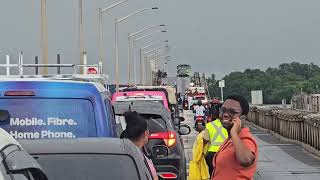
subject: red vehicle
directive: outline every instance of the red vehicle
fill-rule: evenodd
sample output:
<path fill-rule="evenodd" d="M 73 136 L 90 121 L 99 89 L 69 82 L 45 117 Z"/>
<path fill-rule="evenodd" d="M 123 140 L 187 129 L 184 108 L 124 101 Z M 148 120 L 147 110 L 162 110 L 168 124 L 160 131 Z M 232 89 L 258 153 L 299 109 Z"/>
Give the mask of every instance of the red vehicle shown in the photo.
<path fill-rule="evenodd" d="M 200 95 L 195 95 L 193 98 L 195 102 L 198 102 L 200 99 L 203 105 L 204 105 L 208 104 L 208 100 L 205 94 L 198 94 Z"/>

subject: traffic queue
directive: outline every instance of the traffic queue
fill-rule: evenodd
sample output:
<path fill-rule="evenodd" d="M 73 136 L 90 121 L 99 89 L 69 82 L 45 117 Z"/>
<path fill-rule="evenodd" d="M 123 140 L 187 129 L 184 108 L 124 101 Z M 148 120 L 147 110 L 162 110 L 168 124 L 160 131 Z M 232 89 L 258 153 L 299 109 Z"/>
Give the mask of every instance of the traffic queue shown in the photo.
<path fill-rule="evenodd" d="M 74 73 L 67 75 L 51 75 L 47 76 L 33 75 L 13 75 L 1 77 L 0 86 L 0 125 L 2 129 L 0 136 L 2 144 L 0 151 L 3 156 L 0 165 L 0 179 L 9 180 L 13 179 L 42 180 L 48 179 L 59 180 L 94 180 L 98 179 L 125 180 L 133 179 L 142 180 L 173 179 L 185 180 L 187 178 L 186 161 L 183 144 L 181 135 L 188 135 L 192 129 L 187 125 L 181 124 L 184 120 L 179 109 L 174 87 L 165 86 L 139 86 L 123 88 L 112 96 L 108 90 L 108 84 L 104 83 L 102 74 L 85 75 Z M 19 67 L 25 67 L 21 63 Z"/>
<path fill-rule="evenodd" d="M 72 67 L 75 71 L 71 74 L 59 74 L 43 76 L 39 75 L 24 75 L 23 67 L 43 67 L 43 64 L 18 64 L 19 75 L 11 75 L 1 76 L 0 87 L 0 149 L 2 160 L 0 164 L 0 180 L 45 180 L 49 179 L 66 180 L 94 180 L 98 179 L 127 180 L 159 180 L 169 179 L 186 180 L 188 175 L 191 180 L 210 178 L 215 180 L 226 179 L 251 179 L 256 169 L 257 146 L 248 128 L 242 128 L 241 123 L 242 119 L 248 112 L 249 106 L 246 100 L 239 96 L 229 96 L 223 104 L 218 100 L 214 100 L 205 107 L 203 103 L 209 101 L 198 94 L 198 88 L 194 89 L 192 100 L 188 101 L 188 108 L 193 109 L 195 114 L 195 121 L 194 128 L 199 132 L 193 148 L 193 158 L 189 165 L 189 175 L 187 171 L 187 163 L 182 138 L 191 132 L 191 127 L 183 123 L 185 120 L 182 114 L 184 100 L 178 97 L 174 87 L 166 86 L 134 86 L 124 87 L 112 95 L 109 91 L 104 74 L 77 74 L 78 65 L 60 65 L 64 67 Z M 101 72 L 102 65 L 95 65 L 99 69 L 94 72 Z M 81 65 L 82 69 L 90 68 Z"/>

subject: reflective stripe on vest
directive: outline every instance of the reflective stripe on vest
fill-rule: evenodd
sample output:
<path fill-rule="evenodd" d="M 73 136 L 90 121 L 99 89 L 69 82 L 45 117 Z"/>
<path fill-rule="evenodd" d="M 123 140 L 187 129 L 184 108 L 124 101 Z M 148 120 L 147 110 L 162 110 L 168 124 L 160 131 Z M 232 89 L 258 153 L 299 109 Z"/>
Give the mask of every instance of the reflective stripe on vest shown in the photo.
<path fill-rule="evenodd" d="M 227 130 L 224 128 L 223 127 L 220 121 L 221 120 L 216 120 L 212 122 L 211 122 L 206 125 L 206 129 L 207 128 L 209 132 L 210 140 L 211 144 L 208 151 L 211 152 L 216 152 L 218 151 L 221 144 L 227 139 L 228 135 Z"/>

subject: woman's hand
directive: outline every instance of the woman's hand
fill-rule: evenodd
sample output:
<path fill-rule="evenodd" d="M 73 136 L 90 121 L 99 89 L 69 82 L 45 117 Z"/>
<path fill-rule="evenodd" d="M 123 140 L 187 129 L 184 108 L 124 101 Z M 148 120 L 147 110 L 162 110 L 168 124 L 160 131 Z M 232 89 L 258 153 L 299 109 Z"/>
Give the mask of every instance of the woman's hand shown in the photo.
<path fill-rule="evenodd" d="M 233 126 L 230 132 L 230 134 L 231 136 L 236 135 L 238 135 L 241 131 L 241 121 L 239 117 L 236 118 L 231 121 L 233 122 Z"/>

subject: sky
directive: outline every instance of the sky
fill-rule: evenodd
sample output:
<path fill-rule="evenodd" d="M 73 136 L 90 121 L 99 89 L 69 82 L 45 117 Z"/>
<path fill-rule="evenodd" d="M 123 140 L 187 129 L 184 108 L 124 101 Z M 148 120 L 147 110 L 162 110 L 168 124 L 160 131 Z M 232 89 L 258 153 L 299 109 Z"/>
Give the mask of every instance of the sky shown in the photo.
<path fill-rule="evenodd" d="M 163 40 L 169 40 L 170 48 L 170 61 L 168 65 L 169 75 L 174 77 L 177 64 L 190 64 L 193 71 L 203 72 L 207 74 L 215 73 L 218 79 L 233 71 L 241 71 L 247 68 L 254 68 L 265 69 L 269 67 L 278 67 L 280 63 L 296 61 L 303 63 L 313 62 L 320 65 L 320 12 L 318 8 L 320 4 L 320 0 L 266 0 L 262 1 L 251 0 L 130 0 L 125 4 L 116 8 L 103 17 L 103 41 L 105 58 L 104 63 L 104 71 L 114 80 L 114 19 L 122 17 L 133 12 L 144 8 L 159 7 L 159 11 L 148 11 L 130 18 L 119 25 L 119 52 L 121 83 L 127 82 L 128 34 L 150 25 L 165 24 L 167 33 L 156 33 L 151 37 L 139 42 L 136 47 L 142 47 L 156 41 Z M 41 57 L 40 36 L 40 0 L 0 0 L 0 63 L 6 62 L 4 55 L 9 53 L 13 62 L 17 62 L 19 50 L 24 52 L 24 62 L 32 63 L 35 55 Z M 49 63 L 55 63 L 57 53 L 61 54 L 62 63 L 79 63 L 78 6 L 78 0 L 47 0 Z M 85 41 L 85 50 L 88 54 L 88 63 L 98 63 L 97 13 L 98 8 L 104 8 L 120 0 L 83 0 L 83 10 Z"/>

